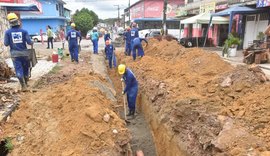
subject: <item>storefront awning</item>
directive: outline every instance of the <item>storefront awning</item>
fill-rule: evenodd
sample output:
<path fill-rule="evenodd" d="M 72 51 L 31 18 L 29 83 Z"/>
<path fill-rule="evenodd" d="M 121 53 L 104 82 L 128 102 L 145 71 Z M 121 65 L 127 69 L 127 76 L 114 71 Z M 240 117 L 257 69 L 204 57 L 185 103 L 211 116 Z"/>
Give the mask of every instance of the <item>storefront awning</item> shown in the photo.
<path fill-rule="evenodd" d="M 0 3 L 0 6 L 6 7 L 7 9 L 7 11 L 39 11 L 38 7 L 36 5 L 32 4 L 26 4 L 10 3 Z"/>
<path fill-rule="evenodd" d="M 210 20 L 211 14 L 209 13 L 203 13 L 198 15 L 185 19 L 186 20 L 181 20 L 181 24 L 208 24 Z M 212 23 L 215 24 L 227 24 L 229 23 L 229 19 L 224 17 L 215 17 L 212 19 Z"/>

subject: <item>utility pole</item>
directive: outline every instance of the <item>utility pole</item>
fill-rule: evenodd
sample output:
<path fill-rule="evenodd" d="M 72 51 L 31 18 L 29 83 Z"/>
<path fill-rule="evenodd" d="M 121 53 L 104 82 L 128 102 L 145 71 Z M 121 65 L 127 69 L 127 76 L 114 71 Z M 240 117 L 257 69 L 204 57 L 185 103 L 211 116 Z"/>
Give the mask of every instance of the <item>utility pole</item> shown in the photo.
<path fill-rule="evenodd" d="M 163 35 L 167 35 L 167 29 L 166 20 L 166 16 L 167 8 L 168 0 L 164 0 L 163 16 L 163 22 L 162 20 L 163 28 Z"/>
<path fill-rule="evenodd" d="M 113 6 L 117 6 L 118 14 L 118 26 L 120 26 L 120 5 L 115 5 Z"/>

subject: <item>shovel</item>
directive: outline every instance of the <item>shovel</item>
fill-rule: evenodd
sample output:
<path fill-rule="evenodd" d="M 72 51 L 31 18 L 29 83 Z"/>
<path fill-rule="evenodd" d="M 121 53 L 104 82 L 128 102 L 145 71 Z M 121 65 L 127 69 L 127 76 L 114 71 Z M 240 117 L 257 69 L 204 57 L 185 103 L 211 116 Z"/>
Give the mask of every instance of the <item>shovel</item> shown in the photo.
<path fill-rule="evenodd" d="M 126 123 L 130 123 L 131 122 L 127 120 L 126 109 L 126 97 L 127 96 L 123 95 L 124 109 L 124 118 Z M 122 80 L 122 90 L 124 90 L 124 83 Z"/>

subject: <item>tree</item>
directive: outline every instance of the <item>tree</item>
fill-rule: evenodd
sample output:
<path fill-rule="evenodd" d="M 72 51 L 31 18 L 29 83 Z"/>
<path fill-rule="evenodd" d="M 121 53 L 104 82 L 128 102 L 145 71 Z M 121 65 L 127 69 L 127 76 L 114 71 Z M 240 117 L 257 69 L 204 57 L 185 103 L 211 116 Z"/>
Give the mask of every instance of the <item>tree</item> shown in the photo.
<path fill-rule="evenodd" d="M 76 28 L 82 32 L 80 33 L 84 36 L 86 35 L 88 31 L 92 29 L 92 28 L 98 24 L 98 17 L 95 12 L 91 11 L 86 8 L 82 8 L 81 10 L 76 10 L 75 14 L 73 16 L 73 20 L 76 25 Z"/>

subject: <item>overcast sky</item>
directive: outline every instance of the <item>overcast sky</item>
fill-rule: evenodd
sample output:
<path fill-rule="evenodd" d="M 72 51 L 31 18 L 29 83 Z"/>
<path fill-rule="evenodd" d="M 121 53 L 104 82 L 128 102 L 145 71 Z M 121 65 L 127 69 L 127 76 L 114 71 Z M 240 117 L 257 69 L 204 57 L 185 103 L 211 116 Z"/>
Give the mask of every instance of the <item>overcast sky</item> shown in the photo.
<path fill-rule="evenodd" d="M 110 18 L 114 18 L 118 17 L 118 15 L 117 6 L 113 6 L 116 5 L 120 5 L 120 15 L 124 13 L 124 9 L 128 7 L 128 0 L 64 0 L 67 4 L 64 6 L 67 8 L 71 10 L 72 10 L 72 14 L 78 9 L 80 9 L 84 7 L 94 11 L 99 17 L 99 18 L 103 19 Z M 130 0 L 131 4 L 131 5 L 140 0 Z"/>

